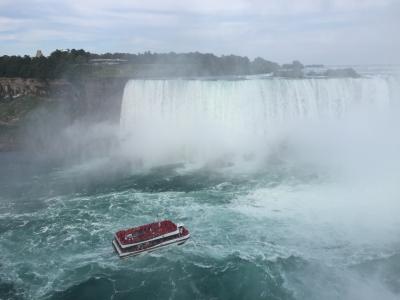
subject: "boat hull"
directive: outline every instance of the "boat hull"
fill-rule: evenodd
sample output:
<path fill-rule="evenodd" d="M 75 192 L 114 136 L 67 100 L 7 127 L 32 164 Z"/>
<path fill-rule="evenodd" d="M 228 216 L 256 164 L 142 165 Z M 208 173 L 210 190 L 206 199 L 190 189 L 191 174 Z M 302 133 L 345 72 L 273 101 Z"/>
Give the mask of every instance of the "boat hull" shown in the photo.
<path fill-rule="evenodd" d="M 186 234 L 188 235 L 181 236 L 174 239 L 168 240 L 140 250 L 134 250 L 130 251 L 129 249 L 121 249 L 118 242 L 114 239 L 112 242 L 114 248 L 120 258 L 125 258 L 125 257 L 138 255 L 142 253 L 154 251 L 155 250 L 169 245 L 177 243 L 178 245 L 182 245 L 183 244 L 190 238 L 190 234 Z"/>

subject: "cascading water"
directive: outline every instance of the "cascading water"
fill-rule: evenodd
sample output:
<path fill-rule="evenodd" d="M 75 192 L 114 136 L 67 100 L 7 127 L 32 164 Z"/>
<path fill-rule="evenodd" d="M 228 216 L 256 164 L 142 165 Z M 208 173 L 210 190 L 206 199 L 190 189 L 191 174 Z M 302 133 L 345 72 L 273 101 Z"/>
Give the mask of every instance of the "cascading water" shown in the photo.
<path fill-rule="evenodd" d="M 265 154 L 272 139 L 305 124 L 312 124 L 318 126 L 321 121 L 336 120 L 361 110 L 376 111 L 388 109 L 394 97 L 395 89 L 394 80 L 389 78 L 362 78 L 358 79 L 307 79 L 299 80 L 271 79 L 236 80 L 132 80 L 125 86 L 120 123 L 122 139 L 130 154 L 141 158 L 158 162 L 169 162 L 173 159 L 190 160 L 196 159 L 211 160 L 220 158 L 227 155 L 241 157 Z"/>

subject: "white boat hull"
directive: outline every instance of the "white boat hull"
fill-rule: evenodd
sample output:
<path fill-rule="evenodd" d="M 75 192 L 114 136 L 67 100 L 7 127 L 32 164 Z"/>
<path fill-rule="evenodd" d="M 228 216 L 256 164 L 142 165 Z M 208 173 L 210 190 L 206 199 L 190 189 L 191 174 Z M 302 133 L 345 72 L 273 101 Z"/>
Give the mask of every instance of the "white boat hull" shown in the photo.
<path fill-rule="evenodd" d="M 124 258 L 124 257 L 137 255 L 141 253 L 153 251 L 154 250 L 171 244 L 178 243 L 179 245 L 184 243 L 190 238 L 190 234 L 187 234 L 187 235 L 163 242 L 147 248 L 145 249 L 130 251 L 122 251 L 119 245 L 116 241 L 115 238 L 112 242 L 113 245 L 120 258 Z"/>

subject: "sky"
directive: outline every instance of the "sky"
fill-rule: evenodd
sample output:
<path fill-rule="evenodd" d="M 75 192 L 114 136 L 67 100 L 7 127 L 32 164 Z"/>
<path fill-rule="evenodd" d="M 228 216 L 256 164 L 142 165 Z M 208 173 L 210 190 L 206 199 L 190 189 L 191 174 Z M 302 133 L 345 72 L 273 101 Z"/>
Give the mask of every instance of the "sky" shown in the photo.
<path fill-rule="evenodd" d="M 56 49 L 84 49 L 95 53 L 116 52 L 127 52 L 134 53 L 146 51 L 159 52 L 187 52 L 196 51 L 223 55 L 236 54 L 254 58 L 258 56 L 281 63 L 290 62 L 296 59 L 308 64 L 313 63 L 336 64 L 400 64 L 400 0 L 118 0 L 0 0 L 0 55 L 34 55 L 37 49 L 41 49 L 46 56 Z"/>

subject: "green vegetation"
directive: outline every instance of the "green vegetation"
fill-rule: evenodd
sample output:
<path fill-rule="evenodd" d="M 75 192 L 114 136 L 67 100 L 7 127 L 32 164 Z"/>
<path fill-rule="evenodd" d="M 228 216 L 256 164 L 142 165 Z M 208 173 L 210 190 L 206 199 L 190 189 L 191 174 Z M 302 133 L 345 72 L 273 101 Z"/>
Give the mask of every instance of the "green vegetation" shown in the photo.
<path fill-rule="evenodd" d="M 272 73 L 279 69 L 279 65 L 261 58 L 251 61 L 246 57 L 232 55 L 219 57 L 212 54 L 203 54 L 199 52 L 179 54 L 173 52 L 162 54 L 147 52 L 137 54 L 117 53 L 95 54 L 81 50 L 56 50 L 47 57 L 13 56 L 0 56 L 0 77 L 13 77 L 47 79 L 55 79 L 60 78 L 75 79 L 83 76 L 94 77 L 129 77 L 133 75 L 142 76 L 215 76 Z"/>
<path fill-rule="evenodd" d="M 70 115 L 68 111 L 70 103 L 47 97 L 23 96 L 13 99 L 0 101 L 0 152 L 5 151 L 13 151 L 17 149 L 22 149 L 23 143 L 29 142 L 31 144 L 42 144 L 46 141 L 45 137 L 52 135 L 55 136 L 59 134 L 66 124 L 70 124 Z M 48 125 L 51 121 L 51 126 Z"/>
<path fill-rule="evenodd" d="M 4 56 L 0 57 L 0 77 L 14 77 L 27 78 L 50 79 L 59 78 L 71 71 L 78 65 L 84 64 L 90 58 L 90 53 L 86 52 L 83 50 L 76 50 L 66 51 L 56 50 L 47 57 L 34 57 L 32 58 L 26 55 L 22 57 L 20 56 Z"/>
<path fill-rule="evenodd" d="M 325 72 L 324 75 L 328 77 L 338 77 L 336 78 L 345 77 L 351 77 L 356 78 L 361 76 L 353 69 L 351 68 L 346 68 L 344 69 L 330 69 Z"/>
<path fill-rule="evenodd" d="M 31 111 L 41 103 L 47 99 L 40 97 L 29 96 L 20 97 L 9 101 L 0 101 L 0 124 L 9 124 L 16 123 L 23 118 Z"/>
<path fill-rule="evenodd" d="M 27 119 L 31 111 L 35 110 L 42 103 L 46 100 L 45 98 L 29 96 L 24 96 L 8 101 L 0 101 L 0 151 L 5 151 L 17 148 L 16 144 L 19 144 L 20 131 L 22 127 L 27 121 Z"/>
<path fill-rule="evenodd" d="M 304 77 L 304 71 L 303 73 L 304 66 L 298 61 L 294 61 L 290 64 L 286 64 L 282 65 L 282 68 L 276 72 L 276 75 L 281 77 L 296 78 L 300 78 Z"/>
<path fill-rule="evenodd" d="M 84 78 L 106 78 L 187 77 L 271 74 L 275 76 L 291 78 L 302 78 L 308 75 L 313 76 L 312 72 L 305 74 L 303 65 L 298 61 L 281 65 L 258 57 L 251 61 L 249 58 L 235 55 L 219 56 L 212 54 L 195 52 L 178 54 L 173 52 L 167 53 L 156 53 L 146 52 L 137 54 L 121 53 L 114 53 L 96 54 L 80 50 L 74 49 L 70 50 L 56 50 L 47 57 L 13 56 L 0 56 L 0 77 L 12 77 L 46 79 L 58 79 L 62 78 L 72 81 L 80 81 Z M 352 69 L 344 69 L 342 70 L 328 70 L 321 75 L 328 77 L 356 77 L 360 76 Z M 310 65 L 313 66 L 322 67 L 322 65 Z"/>

